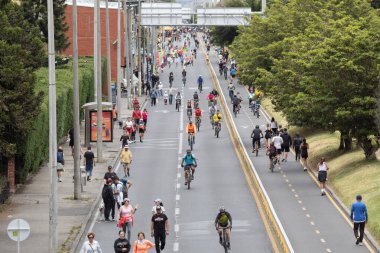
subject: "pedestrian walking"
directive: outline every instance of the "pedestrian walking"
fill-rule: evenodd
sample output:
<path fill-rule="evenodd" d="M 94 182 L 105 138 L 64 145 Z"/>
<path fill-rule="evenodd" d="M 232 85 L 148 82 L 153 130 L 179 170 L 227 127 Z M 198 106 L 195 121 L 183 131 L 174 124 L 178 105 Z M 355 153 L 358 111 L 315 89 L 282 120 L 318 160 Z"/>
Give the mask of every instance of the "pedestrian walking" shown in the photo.
<path fill-rule="evenodd" d="M 151 100 L 151 106 L 156 106 L 156 102 L 158 94 L 158 88 L 156 85 L 156 88 L 151 90 L 150 96 Z"/>
<path fill-rule="evenodd" d="M 113 221 L 115 218 L 115 201 L 112 186 L 112 180 L 110 177 L 105 184 L 104 184 L 102 192 L 102 196 L 105 210 L 104 209 L 105 222 L 109 222 L 110 221 L 109 217 L 111 212 L 112 219 Z"/>
<path fill-rule="evenodd" d="M 110 177 L 113 180 L 111 181 L 115 181 L 115 178 L 117 178 L 117 174 L 111 170 L 113 169 L 112 166 L 108 166 L 107 171 L 104 176 L 104 179 L 106 183 Z"/>
<path fill-rule="evenodd" d="M 119 234 L 119 238 L 116 239 L 114 243 L 114 247 L 115 253 L 129 253 L 130 251 L 131 246 L 129 241 L 125 238 L 125 234 L 124 231 L 120 230 L 118 234 Z"/>
<path fill-rule="evenodd" d="M 140 119 L 140 121 L 138 127 L 140 141 L 142 144 L 143 140 L 145 131 L 145 126 L 143 120 L 144 119 Z"/>
<path fill-rule="evenodd" d="M 69 145 L 72 151 L 72 155 L 74 155 L 74 129 L 73 127 L 69 130 L 68 134 L 69 138 Z"/>
<path fill-rule="evenodd" d="M 148 117 L 148 113 L 147 109 L 144 109 L 142 113 L 142 117 L 144 124 L 146 130 L 147 121 Z"/>
<path fill-rule="evenodd" d="M 123 150 L 120 155 L 120 161 L 123 165 L 125 177 L 130 176 L 130 165 L 132 161 L 132 153 L 129 149 L 129 146 L 127 145 L 125 145 Z"/>
<path fill-rule="evenodd" d="M 304 167 L 304 171 L 307 171 L 308 167 L 308 152 L 309 146 L 305 138 L 302 141 L 302 143 L 300 147 L 300 154 L 302 163 Z"/>
<path fill-rule="evenodd" d="M 64 155 L 62 146 L 59 146 L 57 152 L 57 172 L 58 182 L 62 182 L 62 174 L 64 170 L 64 163 L 65 163 L 64 159 Z"/>
<path fill-rule="evenodd" d="M 82 249 L 81 249 L 80 253 L 102 253 L 102 251 L 99 243 L 95 240 L 94 241 L 95 235 L 95 234 L 91 232 L 87 234 L 88 241 L 86 241 L 83 245 Z"/>
<path fill-rule="evenodd" d="M 113 184 L 112 185 L 113 194 L 114 198 L 114 202 L 115 202 L 119 210 L 122 205 L 122 204 L 124 197 L 123 193 L 124 191 L 124 185 L 121 183 L 119 178 L 117 177 L 116 177 Z M 113 210 L 115 209 L 114 207 Z"/>
<path fill-rule="evenodd" d="M 368 221 L 368 214 L 366 206 L 362 201 L 362 196 L 357 194 L 356 198 L 356 202 L 352 204 L 350 217 L 354 224 L 354 233 L 356 240 L 355 244 L 358 245 L 362 246 L 363 244 L 363 239 L 364 235 L 365 225 Z"/>
<path fill-rule="evenodd" d="M 318 164 L 318 181 L 320 182 L 321 196 L 324 196 L 325 194 L 325 185 L 327 178 L 327 170 L 329 169 L 326 162 L 324 157 L 323 156 L 320 160 L 320 161 Z"/>
<path fill-rule="evenodd" d="M 264 136 L 266 140 L 266 148 L 269 148 L 271 142 L 272 134 L 272 129 L 270 128 L 270 124 L 267 124 L 267 130 L 266 128 Z"/>
<path fill-rule="evenodd" d="M 152 215 L 156 214 L 157 213 L 156 209 L 158 206 L 162 208 L 161 209 L 162 213 L 165 213 L 165 209 L 164 207 L 161 199 L 157 199 L 155 200 L 154 201 L 155 205 L 153 206 L 152 211 Z"/>
<path fill-rule="evenodd" d="M 290 136 L 287 132 L 287 130 L 285 127 L 281 136 L 283 140 L 282 146 L 283 156 L 282 162 L 287 162 L 288 152 L 290 151 L 290 147 L 292 144 L 292 140 Z"/>
<path fill-rule="evenodd" d="M 173 95 L 174 92 L 172 87 L 169 87 L 168 93 L 169 97 L 169 105 L 172 105 L 173 101 L 173 99 L 174 93 Z"/>
<path fill-rule="evenodd" d="M 145 235 L 143 232 L 139 232 L 138 235 L 138 240 L 135 241 L 133 247 L 133 253 L 147 253 L 150 249 L 154 247 L 154 244 L 148 240 L 145 239 Z"/>
<path fill-rule="evenodd" d="M 130 136 L 128 132 L 124 132 L 121 137 L 120 140 L 122 143 L 122 148 L 124 148 L 127 144 L 128 146 L 128 144 L 130 140 Z"/>
<path fill-rule="evenodd" d="M 135 211 L 136 213 L 138 206 L 137 204 L 134 208 L 130 203 L 130 199 L 129 198 L 125 198 L 122 206 L 119 211 L 119 218 L 118 227 L 123 229 L 124 233 L 127 233 L 127 237 L 128 241 L 130 241 L 131 231 L 133 223 Z"/>
<path fill-rule="evenodd" d="M 271 128 L 273 133 L 276 134 L 277 132 L 278 127 L 277 123 L 274 118 L 275 117 L 272 117 L 271 121 L 270 125 L 271 123 Z"/>
<path fill-rule="evenodd" d="M 161 206 L 156 206 L 156 211 L 157 213 L 152 216 L 151 223 L 151 236 L 154 237 L 155 241 L 156 253 L 160 253 L 165 248 L 166 240 L 166 236 L 169 235 L 169 224 L 168 217 L 163 213 L 162 212 Z"/>
<path fill-rule="evenodd" d="M 297 133 L 293 141 L 293 148 L 295 152 L 295 160 L 298 161 L 300 160 L 301 152 L 300 148 L 302 143 L 302 140 L 299 133 Z"/>
<path fill-rule="evenodd" d="M 132 115 L 133 120 L 135 124 L 138 124 L 142 116 L 139 107 L 138 107 L 134 109 Z"/>
<path fill-rule="evenodd" d="M 87 177 L 87 181 L 91 181 L 92 172 L 95 165 L 95 158 L 94 154 L 91 149 L 91 146 L 88 146 L 87 150 L 84 155 L 85 161 L 85 165 Z"/>

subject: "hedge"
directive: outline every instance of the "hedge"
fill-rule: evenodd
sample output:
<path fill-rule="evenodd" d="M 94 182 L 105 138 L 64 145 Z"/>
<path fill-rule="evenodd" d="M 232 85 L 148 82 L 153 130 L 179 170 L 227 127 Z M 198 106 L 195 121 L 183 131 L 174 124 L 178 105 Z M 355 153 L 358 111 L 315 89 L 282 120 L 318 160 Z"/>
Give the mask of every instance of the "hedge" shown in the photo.
<path fill-rule="evenodd" d="M 49 142 L 49 126 L 48 97 L 49 93 L 48 76 L 48 68 L 41 68 L 36 73 L 37 78 L 36 91 L 44 91 L 44 98 L 41 107 L 41 112 L 35 120 L 32 126 L 33 130 L 29 134 L 26 141 L 25 154 L 23 166 L 17 167 L 17 178 L 19 178 L 21 183 L 25 182 L 29 173 L 33 173 L 39 170 L 42 163 L 48 160 Z M 71 61 L 66 65 L 56 67 L 56 83 L 57 105 L 57 137 L 59 141 L 64 137 L 72 126 L 73 118 L 73 91 L 72 82 L 73 78 L 72 73 L 72 63 Z M 94 95 L 94 90 L 93 59 L 89 57 L 84 57 L 79 59 L 79 74 L 80 96 L 80 106 L 88 102 L 93 101 Z M 105 60 L 103 60 L 102 69 L 102 76 L 105 76 Z M 81 109 L 81 118 L 83 118 L 83 113 Z"/>

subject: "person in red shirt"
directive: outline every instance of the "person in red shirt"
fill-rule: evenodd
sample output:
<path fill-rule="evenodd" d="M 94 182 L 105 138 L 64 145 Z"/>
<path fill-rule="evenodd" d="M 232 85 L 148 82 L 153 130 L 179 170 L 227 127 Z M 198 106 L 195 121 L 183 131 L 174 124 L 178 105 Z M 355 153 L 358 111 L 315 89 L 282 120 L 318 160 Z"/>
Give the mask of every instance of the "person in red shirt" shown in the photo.
<path fill-rule="evenodd" d="M 144 125 L 146 129 L 148 114 L 147 109 L 144 109 L 142 113 L 142 117 L 144 124 Z"/>
<path fill-rule="evenodd" d="M 197 130 L 199 131 L 201 120 L 202 115 L 202 111 L 198 106 L 195 111 L 195 117 L 196 121 L 195 119 Z"/>
<path fill-rule="evenodd" d="M 141 117 L 142 116 L 140 111 L 139 108 L 135 108 L 135 109 L 132 114 L 132 117 L 135 123 L 138 124 L 139 124 L 139 121 Z"/>
<path fill-rule="evenodd" d="M 134 97 L 133 102 L 132 100 L 133 107 L 134 109 L 138 109 L 139 107 L 139 102 L 137 98 L 138 97 Z"/>
<path fill-rule="evenodd" d="M 212 103 L 213 105 L 215 97 L 213 93 L 209 92 L 211 93 L 207 96 L 208 104 L 210 107 Z"/>

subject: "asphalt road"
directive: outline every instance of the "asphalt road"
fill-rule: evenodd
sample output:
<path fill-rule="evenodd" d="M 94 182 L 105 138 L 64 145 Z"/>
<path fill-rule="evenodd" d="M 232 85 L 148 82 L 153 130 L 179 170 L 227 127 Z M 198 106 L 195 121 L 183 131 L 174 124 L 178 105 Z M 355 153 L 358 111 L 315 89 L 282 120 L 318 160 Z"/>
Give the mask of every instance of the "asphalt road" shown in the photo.
<path fill-rule="evenodd" d="M 133 205 L 139 204 L 139 208 L 136 214 L 132 235 L 132 242 L 136 239 L 138 232 L 143 231 L 151 241 L 149 229 L 153 199 L 162 198 L 171 226 L 171 232 L 168 238 L 167 248 L 163 252 L 205 253 L 224 252 L 219 243 L 213 223 L 219 207 L 223 204 L 232 215 L 233 219 L 233 226 L 231 244 L 232 252 L 257 252 L 264 253 L 273 251 L 264 226 L 260 218 L 257 207 L 252 197 L 229 136 L 223 123 L 220 139 L 215 137 L 208 121 L 206 94 L 212 87 L 211 77 L 206 66 L 203 56 L 198 52 L 198 58 L 193 67 L 187 67 L 187 85 L 183 87 L 181 81 L 181 66 L 172 65 L 171 69 L 167 68 L 159 75 L 164 87 L 168 89 L 168 78 L 170 70 L 174 72 L 174 80 L 173 87 L 178 89 L 184 96 L 183 102 L 191 98 L 197 86 L 196 81 L 199 74 L 203 76 L 205 83 L 200 103 L 201 109 L 205 111 L 200 131 L 197 135 L 193 153 L 198 158 L 198 167 L 190 190 L 184 188 L 183 169 L 179 167 L 180 161 L 187 147 L 187 135 L 183 132 L 188 121 L 183 106 L 180 112 L 175 112 L 175 105 L 164 105 L 163 100 L 159 100 L 157 106 L 153 107 L 147 106 L 149 114 L 145 143 L 130 144 L 134 157 L 131 172 L 131 179 L 134 184 L 130 190 L 130 198 Z M 104 252 L 113 252 L 113 243 L 117 236 L 116 222 L 105 223 L 95 221 L 93 230 L 96 234 L 96 239 L 101 245 Z"/>
<path fill-rule="evenodd" d="M 250 136 L 255 125 L 260 125 L 264 130 L 268 121 L 263 115 L 258 119 L 254 117 L 248 106 L 248 92 L 241 86 L 236 84 L 238 80 L 234 80 L 236 91 L 240 93 L 244 99 L 242 106 L 242 110 L 234 120 L 235 124 L 253 163 L 260 177 L 295 251 L 302 253 L 306 252 L 310 253 L 333 252 L 346 253 L 371 252 L 364 246 L 356 246 L 353 232 L 350 226 L 327 196 L 321 196 L 319 189 L 308 173 L 303 171 L 303 167 L 297 162 L 292 154 L 289 153 L 288 162 L 281 163 L 280 167 L 275 169 L 274 173 L 269 172 L 269 162 L 264 149 L 261 149 L 258 157 L 252 155 L 252 142 Z M 225 97 L 229 101 L 227 88 L 228 82 L 219 76 L 216 51 L 210 51 L 210 59 L 218 78 Z M 228 108 L 232 114 L 232 105 L 228 103 Z"/>

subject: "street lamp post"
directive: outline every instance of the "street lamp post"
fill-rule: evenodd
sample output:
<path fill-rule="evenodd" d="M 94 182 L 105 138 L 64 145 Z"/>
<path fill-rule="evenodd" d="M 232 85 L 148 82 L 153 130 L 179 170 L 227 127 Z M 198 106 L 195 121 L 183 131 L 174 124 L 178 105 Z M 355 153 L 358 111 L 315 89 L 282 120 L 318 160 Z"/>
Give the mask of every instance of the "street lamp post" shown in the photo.
<path fill-rule="evenodd" d="M 107 56 L 107 76 L 108 98 L 108 102 L 112 103 L 112 95 L 111 76 L 111 62 L 110 43 L 110 32 L 109 15 L 109 11 L 108 0 L 105 1 L 106 5 L 106 38 Z"/>
<path fill-rule="evenodd" d="M 120 71 L 121 63 L 121 23 L 120 25 L 121 20 L 120 5 L 120 0 L 118 0 L 118 4 L 117 21 L 117 67 L 116 65 L 117 71 L 117 107 L 117 119 L 120 123 L 121 119 L 121 102 L 120 104 L 121 96 L 121 75 Z"/>
<path fill-rule="evenodd" d="M 96 49 L 97 55 L 97 67 L 96 71 L 97 79 L 97 159 L 98 163 L 103 161 L 102 160 L 102 131 L 103 127 L 102 112 L 102 88 L 101 65 L 101 39 L 100 18 L 101 20 L 100 13 L 100 0 L 95 0 L 96 5 L 96 23 L 97 45 Z"/>
<path fill-rule="evenodd" d="M 50 183 L 49 206 L 49 242 L 48 246 L 49 250 L 48 252 L 56 252 L 57 246 L 57 180 L 56 176 L 57 164 L 57 140 L 56 117 L 56 91 L 55 68 L 55 52 L 54 29 L 54 23 L 53 0 L 47 0 L 48 18 L 48 56 L 49 68 L 49 151 Z"/>

